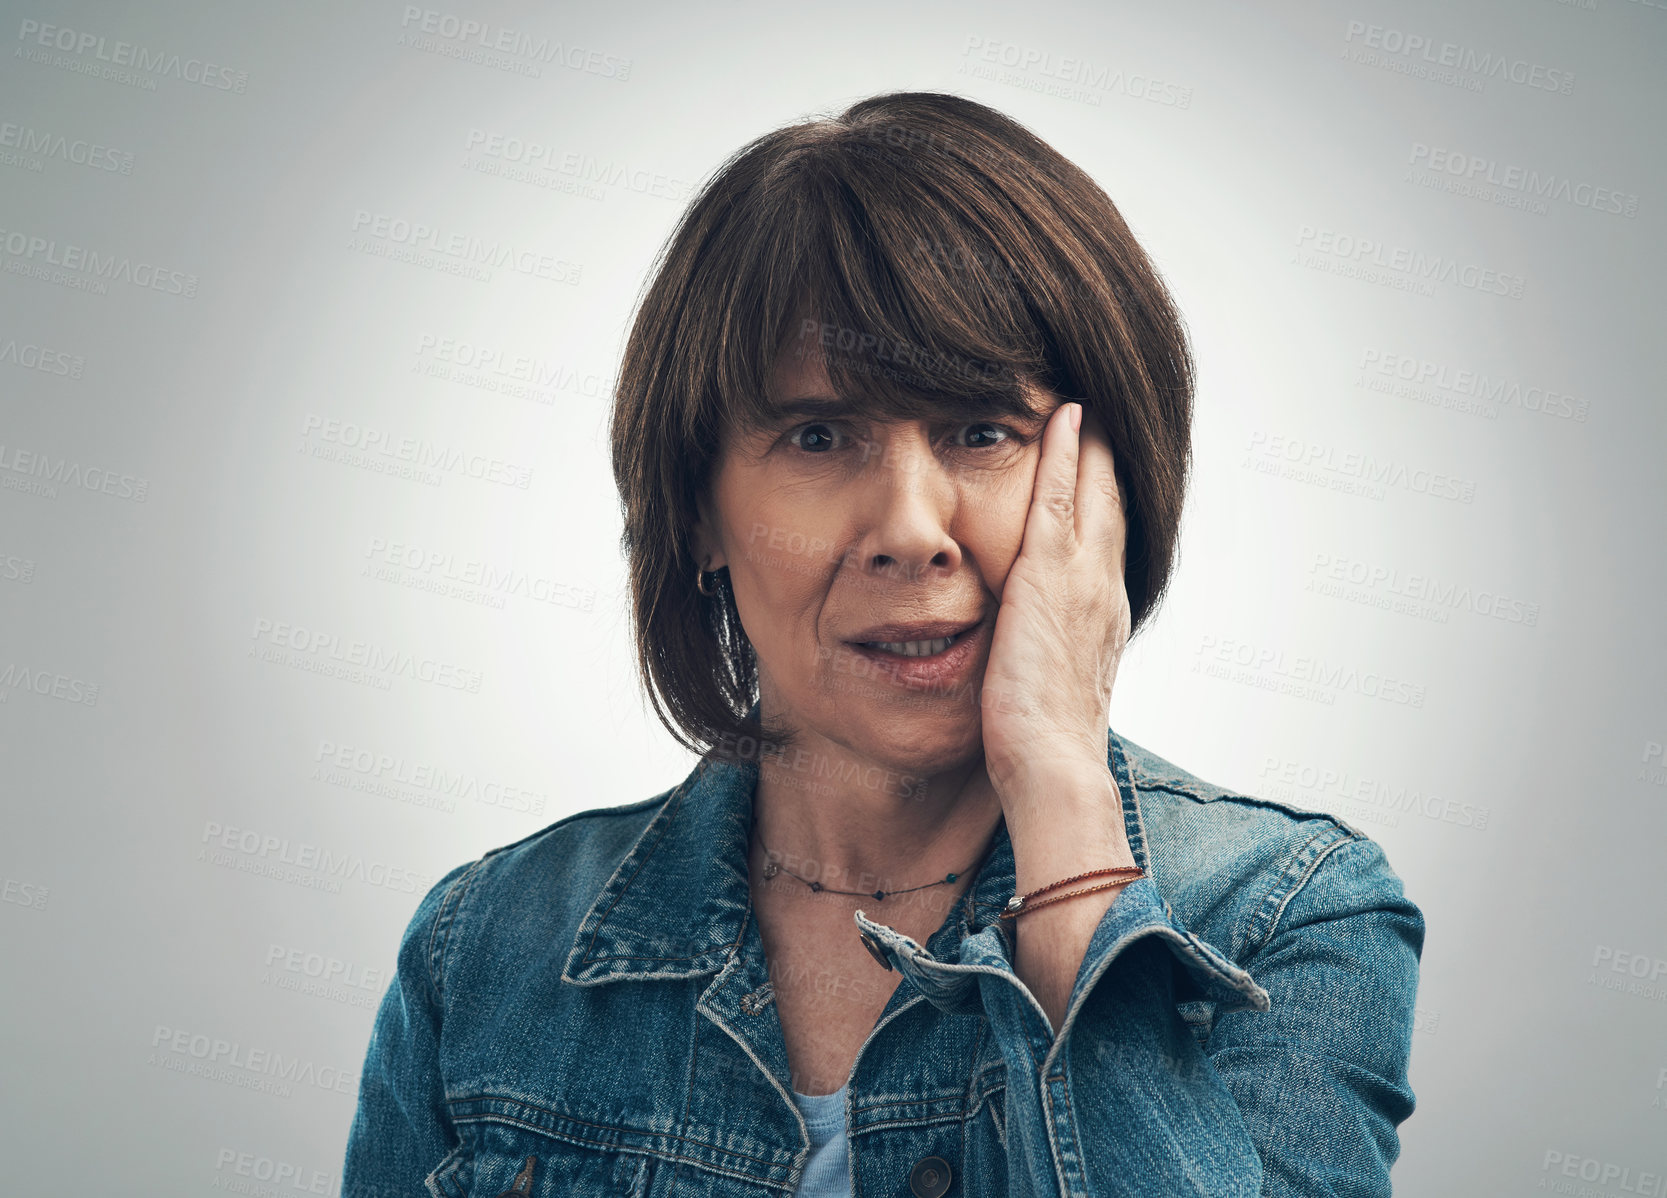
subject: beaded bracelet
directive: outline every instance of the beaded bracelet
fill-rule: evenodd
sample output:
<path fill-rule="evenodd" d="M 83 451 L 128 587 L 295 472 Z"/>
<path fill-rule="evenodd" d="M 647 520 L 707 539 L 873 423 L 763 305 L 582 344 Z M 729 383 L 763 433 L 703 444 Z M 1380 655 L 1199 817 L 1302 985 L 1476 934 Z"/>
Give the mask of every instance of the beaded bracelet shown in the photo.
<path fill-rule="evenodd" d="M 1126 884 L 1144 876 L 1144 870 L 1136 866 L 1096 869 L 1063 879 L 1032 891 L 1022 896 L 1015 895 L 999 915 L 999 919 L 1012 919 L 1021 914 L 1067 899 Z M 1038 902 L 1031 901 L 1038 896 L 1085 878 L 1110 874 L 1123 875 L 1114 880 L 1079 889 Z"/>

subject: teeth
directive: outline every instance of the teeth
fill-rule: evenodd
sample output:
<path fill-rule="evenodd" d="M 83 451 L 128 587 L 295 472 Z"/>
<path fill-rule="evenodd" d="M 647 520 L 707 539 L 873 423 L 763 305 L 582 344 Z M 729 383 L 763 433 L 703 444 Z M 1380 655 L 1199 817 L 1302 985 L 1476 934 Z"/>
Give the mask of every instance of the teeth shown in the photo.
<path fill-rule="evenodd" d="M 870 642 L 868 646 L 908 657 L 917 657 L 933 655 L 947 649 L 953 641 L 953 636 L 933 640 L 898 643 Z"/>

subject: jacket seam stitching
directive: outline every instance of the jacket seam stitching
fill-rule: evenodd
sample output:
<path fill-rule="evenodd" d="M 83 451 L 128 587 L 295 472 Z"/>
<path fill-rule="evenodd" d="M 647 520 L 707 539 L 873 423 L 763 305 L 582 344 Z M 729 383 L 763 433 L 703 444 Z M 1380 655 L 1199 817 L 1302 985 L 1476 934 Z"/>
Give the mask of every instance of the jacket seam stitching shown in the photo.
<path fill-rule="evenodd" d="M 1129 820 L 1129 807 L 1133 809 L 1134 836 L 1130 845 L 1131 852 L 1137 864 L 1150 873 L 1152 867 L 1143 815 L 1139 801 L 1139 785 L 1136 780 L 1136 771 L 1132 766 L 1121 740 L 1112 733 L 1112 781 L 1117 782 L 1118 766 L 1129 781 L 1129 794 L 1126 807 L 1120 802 L 1120 814 L 1124 817 L 1126 833 Z"/>
<path fill-rule="evenodd" d="M 445 957 L 450 945 L 452 929 L 464 893 L 486 858 L 482 857 L 471 863 L 468 868 L 451 883 L 443 896 L 430 933 L 427 965 L 428 981 L 437 1009 L 443 1006 L 443 991 L 445 975 Z"/>
<path fill-rule="evenodd" d="M 1248 958 L 1261 951 L 1273 938 L 1289 904 L 1312 878 L 1322 863 L 1340 847 L 1358 840 L 1357 836 L 1340 831 L 1338 835 L 1319 847 L 1314 848 L 1324 834 L 1318 834 L 1302 847 L 1289 869 L 1279 878 L 1280 883 L 1294 878 L 1268 918 L 1266 929 L 1252 942 L 1247 938 L 1245 953 Z M 1253 923 L 1261 918 L 1261 912 L 1274 900 L 1277 889 L 1277 882 L 1264 898 Z M 1313 856 L 1297 874 L 1296 867 L 1312 848 Z"/>
<path fill-rule="evenodd" d="M 491 1095 L 481 1095 L 447 1100 L 449 1105 L 485 1099 L 489 1101 L 505 1102 L 535 1111 L 545 1112 L 556 1118 L 586 1127 L 609 1132 L 619 1132 L 651 1138 L 663 1137 L 670 1142 L 686 1144 L 776 1168 L 781 1167 L 772 1160 L 672 1132 L 647 1132 L 642 1129 L 597 1123 L 543 1106 Z M 453 1117 L 456 1122 L 505 1122 L 556 1139 L 566 1138 L 563 1133 L 505 1113 L 486 1112 Z M 658 1156 L 649 1149 L 620 1147 L 620 1151 L 631 1151 Z M 617 1141 L 585 1140 L 602 1146 L 619 1147 Z M 688 1159 L 681 1156 L 668 1159 Z M 690 1160 L 694 1165 L 702 1162 Z M 573 1136 L 577 1140 L 585 1137 Z"/>
<path fill-rule="evenodd" d="M 1068 1170 L 1056 1125 L 1061 1119 L 1054 1111 L 1055 1106 L 1049 1077 L 1039 1077 L 1042 1091 L 1042 1107 L 1047 1124 L 1046 1132 L 1062 1195 L 1074 1195 L 1080 1192 L 1074 1181 L 1074 1170 Z M 1069 1086 L 1064 1084 L 1066 1109 L 1064 1120 L 1069 1121 Z M 1059 1081 L 1065 1082 L 1063 1074 L 1058 1074 Z"/>
<path fill-rule="evenodd" d="M 1242 949 L 1235 956 L 1250 958 L 1268 942 L 1279 913 L 1283 910 L 1284 896 L 1299 885 L 1316 852 L 1316 846 L 1327 834 L 1323 828 L 1316 831 L 1291 853 L 1285 866 L 1269 882 L 1259 901 L 1244 914 L 1243 921 Z"/>
<path fill-rule="evenodd" d="M 969 1075 L 965 1095 L 965 1116 L 968 1120 L 975 1117 L 994 1088 L 985 1089 L 981 1084 L 985 1077 L 998 1071 L 999 1061 L 992 1061 L 981 1070 L 976 1069 L 977 1063 L 983 1059 L 986 1047 L 992 1037 L 991 1026 L 986 1017 L 980 1022 L 971 1050 L 971 1059 L 976 1067 Z M 1005 1077 L 1000 1084 L 1005 1087 Z"/>
<path fill-rule="evenodd" d="M 1298 807 L 1275 800 L 1224 790 L 1215 795 L 1202 794 L 1194 790 L 1148 779 L 1143 781 L 1146 789 L 1159 791 L 1202 804 L 1225 801 L 1250 805 L 1279 812 L 1295 820 L 1324 820 L 1346 830 L 1350 830 L 1343 820 L 1329 812 Z"/>
<path fill-rule="evenodd" d="M 483 855 L 483 859 L 497 856 L 531 843 L 571 824 L 583 820 L 619 817 L 633 815 L 657 805 L 663 805 L 671 796 L 674 786 L 648 797 L 625 804 L 581 810 L 555 820 L 541 828 L 513 841 L 489 849 Z"/>
<path fill-rule="evenodd" d="M 1309 882 L 1329 856 L 1352 843 L 1358 843 L 1358 837 L 1340 837 L 1323 848 L 1316 856 L 1314 861 L 1301 880 L 1293 887 L 1280 904 L 1269 931 L 1269 940 L 1275 933 L 1289 904 Z"/>
<path fill-rule="evenodd" d="M 847 1129 L 848 1136 L 853 1139 L 873 1132 L 904 1128 L 924 1127 L 944 1124 L 963 1123 L 970 1117 L 965 1109 L 950 1111 L 935 1115 L 927 1115 L 916 1117 L 900 1117 L 876 1120 L 869 1123 Z"/>
<path fill-rule="evenodd" d="M 859 1115 L 904 1108 L 904 1113 L 880 1116 L 883 1121 L 907 1120 L 918 1118 L 936 1120 L 941 1118 L 968 1114 L 967 1098 L 969 1091 L 965 1088 L 955 1091 L 940 1091 L 934 1096 L 906 1099 L 895 1098 L 870 1101 L 853 1107 L 853 1113 Z M 999 1089 L 1006 1083 L 1002 1082 L 988 1088 Z M 979 1077 L 993 1070 L 985 1070 Z M 921 1113 L 908 1113 L 917 1110 Z"/>

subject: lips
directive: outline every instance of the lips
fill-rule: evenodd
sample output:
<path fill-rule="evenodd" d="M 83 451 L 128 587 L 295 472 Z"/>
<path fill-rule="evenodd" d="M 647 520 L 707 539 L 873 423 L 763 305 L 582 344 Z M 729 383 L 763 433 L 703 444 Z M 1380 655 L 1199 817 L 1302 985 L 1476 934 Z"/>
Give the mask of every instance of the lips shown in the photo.
<path fill-rule="evenodd" d="M 975 685 L 977 674 L 987 657 L 993 636 L 993 620 L 987 619 L 974 622 L 954 621 L 917 622 L 875 626 L 860 633 L 864 638 L 939 641 L 949 637 L 948 647 L 927 655 L 913 656 L 855 641 L 849 648 L 850 662 L 841 661 L 836 668 L 862 681 L 863 693 L 884 699 L 890 687 L 940 698 L 947 703 L 965 704 L 968 694 L 976 695 Z"/>
<path fill-rule="evenodd" d="M 982 623 L 980 617 L 969 620 L 960 620 L 893 623 L 874 626 L 847 638 L 847 643 L 855 644 L 888 643 L 904 643 L 916 641 L 926 641 L 955 636 Z"/>

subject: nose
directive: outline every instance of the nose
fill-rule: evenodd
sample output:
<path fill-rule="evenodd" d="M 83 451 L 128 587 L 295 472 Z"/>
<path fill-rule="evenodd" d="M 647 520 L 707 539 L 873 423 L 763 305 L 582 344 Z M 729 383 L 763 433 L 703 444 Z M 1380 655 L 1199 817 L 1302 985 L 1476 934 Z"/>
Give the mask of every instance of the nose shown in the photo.
<path fill-rule="evenodd" d="M 959 500 L 955 481 L 932 453 L 928 438 L 916 424 L 871 446 L 861 479 L 862 529 L 855 555 L 865 572 L 897 581 L 920 581 L 931 569 L 952 573 L 960 566 L 961 550 L 949 529 Z"/>

